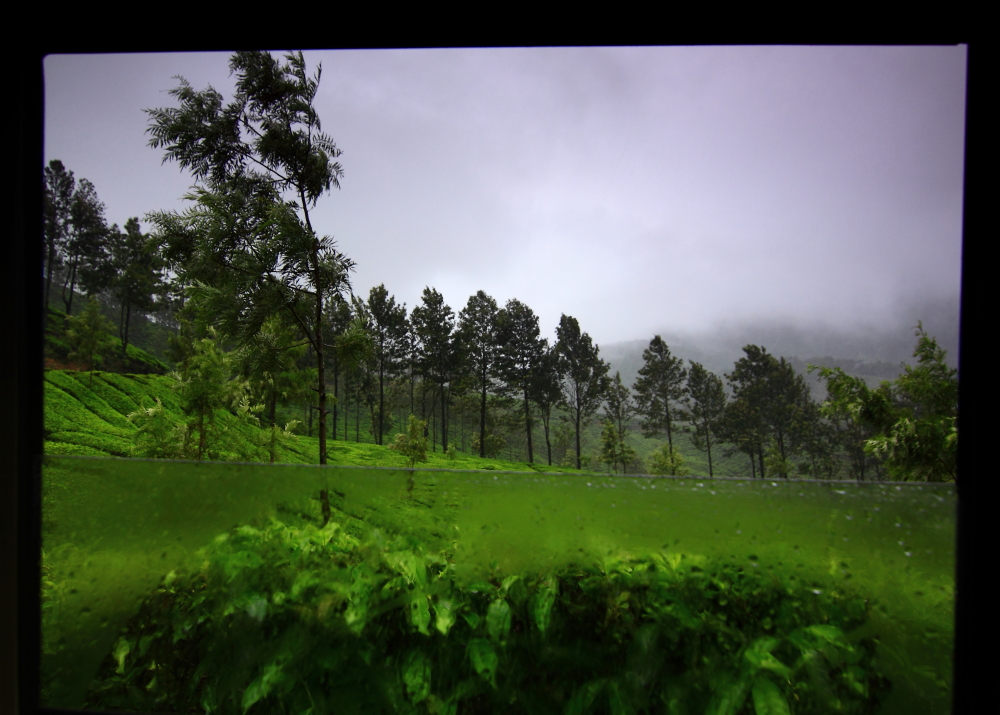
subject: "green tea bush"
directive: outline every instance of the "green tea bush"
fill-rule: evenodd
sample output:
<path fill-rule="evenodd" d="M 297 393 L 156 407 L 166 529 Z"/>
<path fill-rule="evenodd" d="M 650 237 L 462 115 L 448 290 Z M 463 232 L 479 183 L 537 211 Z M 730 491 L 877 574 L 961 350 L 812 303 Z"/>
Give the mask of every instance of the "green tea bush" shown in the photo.
<path fill-rule="evenodd" d="M 203 566 L 195 573 L 170 573 L 129 622 L 90 689 L 87 706 L 163 712 L 252 713 L 632 713 L 655 712 L 725 715 L 777 713 L 874 713 L 889 686 L 874 665 L 875 640 L 851 637 L 868 619 L 870 604 L 852 595 L 778 577 L 775 572 L 665 553 L 609 559 L 599 564 L 569 565 L 547 573 L 493 574 L 484 581 L 468 583 L 457 578 L 452 551 L 428 551 L 417 537 L 372 532 L 364 539 L 342 527 L 335 519 L 322 528 L 271 521 L 259 528 L 244 525 L 218 537 L 203 553 Z"/>

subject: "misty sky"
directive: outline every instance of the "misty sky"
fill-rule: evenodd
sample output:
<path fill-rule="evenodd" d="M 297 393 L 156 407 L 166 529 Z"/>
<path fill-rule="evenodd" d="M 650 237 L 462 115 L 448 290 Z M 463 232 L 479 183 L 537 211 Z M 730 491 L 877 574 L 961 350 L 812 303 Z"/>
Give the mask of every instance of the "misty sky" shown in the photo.
<path fill-rule="evenodd" d="M 361 296 L 380 283 L 412 309 L 425 286 L 437 287 L 456 314 L 479 288 L 502 304 L 515 297 L 534 308 L 550 340 L 561 313 L 574 315 L 599 344 L 652 337 L 655 332 L 703 332 L 723 325 L 778 321 L 843 328 L 916 322 L 913 305 L 957 298 L 960 286 L 966 47 L 725 47 L 342 51 L 304 53 L 311 73 L 321 61 L 323 73 L 316 105 L 324 127 L 342 150 L 343 187 L 320 200 L 312 224 L 358 264 L 352 287 Z M 233 86 L 226 53 L 57 56 L 45 58 L 45 161 L 60 159 L 77 177 L 92 180 L 112 223 L 160 209 L 180 209 L 192 178 L 147 145 L 145 108 L 176 106 L 167 92 L 181 74 L 198 90 L 210 84 L 230 100 Z"/>

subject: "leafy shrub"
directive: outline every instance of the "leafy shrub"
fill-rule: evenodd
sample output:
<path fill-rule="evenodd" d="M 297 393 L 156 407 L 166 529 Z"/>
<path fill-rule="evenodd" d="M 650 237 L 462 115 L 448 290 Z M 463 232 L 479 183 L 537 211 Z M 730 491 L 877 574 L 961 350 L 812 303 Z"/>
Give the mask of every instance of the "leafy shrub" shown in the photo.
<path fill-rule="evenodd" d="M 273 521 L 259 529 L 245 525 L 217 538 L 204 552 L 204 567 L 198 573 L 168 575 L 127 626 L 90 689 L 88 706 L 169 712 L 265 713 L 386 712 L 593 712 L 788 713 L 874 713 L 889 686 L 874 664 L 875 641 L 848 636 L 868 619 L 869 604 L 863 599 L 730 564 L 710 564 L 679 554 L 655 553 L 589 565 L 570 565 L 551 573 L 493 574 L 485 581 L 466 583 L 457 579 L 451 551 L 430 552 L 411 536 L 359 538 L 331 520 L 324 528 Z"/>
<path fill-rule="evenodd" d="M 654 475 L 665 476 L 671 475 L 676 476 L 684 476 L 688 474 L 688 470 L 683 466 L 685 461 L 683 456 L 677 447 L 670 448 L 666 443 L 651 453 L 648 460 L 648 466 L 650 474 Z"/>
<path fill-rule="evenodd" d="M 424 433 L 427 425 L 425 421 L 420 420 L 411 414 L 408 421 L 407 433 L 397 434 L 393 443 L 388 447 L 402 454 L 407 460 L 408 466 L 413 467 L 417 462 L 427 462 L 427 439 Z"/>

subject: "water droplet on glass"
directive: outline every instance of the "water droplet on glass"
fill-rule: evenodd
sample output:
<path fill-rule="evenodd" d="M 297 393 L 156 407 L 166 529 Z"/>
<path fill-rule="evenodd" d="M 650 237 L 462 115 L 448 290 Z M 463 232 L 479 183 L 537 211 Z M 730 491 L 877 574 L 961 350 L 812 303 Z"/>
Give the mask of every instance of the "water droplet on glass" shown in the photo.
<path fill-rule="evenodd" d="M 777 483 L 776 482 L 772 482 L 771 485 L 775 487 L 777 486 Z"/>
<path fill-rule="evenodd" d="M 814 589 L 813 588 L 812 593 L 818 595 L 822 593 L 822 590 L 818 589 Z"/>
<path fill-rule="evenodd" d="M 901 524 L 896 522 L 895 527 L 900 528 L 901 526 Z"/>
<path fill-rule="evenodd" d="M 842 495 L 846 495 L 846 491 L 842 490 L 834 490 L 836 494 L 837 493 Z"/>
<path fill-rule="evenodd" d="M 590 487 L 593 485 L 589 482 L 585 484 L 589 487 Z"/>
<path fill-rule="evenodd" d="M 711 494 L 714 495 L 716 494 L 716 491 L 712 490 L 711 489 Z"/>
<path fill-rule="evenodd" d="M 845 518 L 848 520 L 853 520 L 853 516 L 851 515 L 847 515 Z"/>
<path fill-rule="evenodd" d="M 736 530 L 737 535 L 738 534 L 742 534 L 742 531 L 740 530 Z"/>
<path fill-rule="evenodd" d="M 905 555 L 908 557 L 912 556 L 912 552 L 907 551 L 906 553 L 905 551 Z"/>

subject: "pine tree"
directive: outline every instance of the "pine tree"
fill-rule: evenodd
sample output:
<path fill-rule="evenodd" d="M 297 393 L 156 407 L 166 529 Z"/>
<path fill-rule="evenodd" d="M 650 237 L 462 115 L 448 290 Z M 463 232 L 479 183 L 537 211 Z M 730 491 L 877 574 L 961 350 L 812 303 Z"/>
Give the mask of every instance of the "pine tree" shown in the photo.
<path fill-rule="evenodd" d="M 471 296 L 465 308 L 459 313 L 457 339 L 462 347 L 462 352 L 467 368 L 480 399 L 479 437 L 478 441 L 480 457 L 485 457 L 487 448 L 487 394 L 503 391 L 503 386 L 500 380 L 503 375 L 499 337 L 498 307 L 494 299 L 482 291 L 478 291 L 475 295 Z"/>
<path fill-rule="evenodd" d="M 684 396 L 686 372 L 681 359 L 673 356 L 665 342 L 658 334 L 651 341 L 648 348 L 643 352 L 644 366 L 638 370 L 639 376 L 633 386 L 636 393 L 639 414 L 643 416 L 642 427 L 645 437 L 652 437 L 665 433 L 667 437 L 669 451 L 674 449 L 672 438 L 675 424 L 680 416 L 680 410 L 677 404 Z"/>
<path fill-rule="evenodd" d="M 532 434 L 533 430 L 533 416 L 531 411 L 532 393 L 532 374 L 541 369 L 545 346 L 541 340 L 538 319 L 530 307 L 515 299 L 511 299 L 500 312 L 498 318 L 499 331 L 498 342 L 502 348 L 501 355 L 503 376 L 511 392 L 519 392 L 522 396 L 526 434 L 528 463 L 534 463 Z"/>
<path fill-rule="evenodd" d="M 722 380 L 699 363 L 691 361 L 688 373 L 686 404 L 690 411 L 690 418 L 694 428 L 692 440 L 696 448 L 707 452 L 710 476 L 714 476 L 712 453 L 712 447 L 715 441 L 719 423 L 723 416 L 726 404 L 726 399 Z"/>
<path fill-rule="evenodd" d="M 609 383 L 607 376 L 610 366 L 599 357 L 599 350 L 588 334 L 581 332 L 578 321 L 570 316 L 562 315 L 557 330 L 556 351 L 559 357 L 560 371 L 563 376 L 563 393 L 560 405 L 565 408 L 574 427 L 576 454 L 576 469 L 582 469 L 581 448 L 581 437 L 582 431 L 603 401 Z"/>

